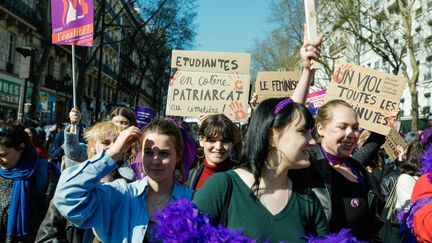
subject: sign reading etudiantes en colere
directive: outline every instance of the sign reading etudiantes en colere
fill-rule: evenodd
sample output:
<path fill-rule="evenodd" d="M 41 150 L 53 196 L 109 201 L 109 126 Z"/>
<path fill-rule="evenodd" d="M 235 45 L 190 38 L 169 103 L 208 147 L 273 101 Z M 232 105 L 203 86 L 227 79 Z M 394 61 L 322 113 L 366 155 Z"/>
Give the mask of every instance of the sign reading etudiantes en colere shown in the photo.
<path fill-rule="evenodd" d="M 231 53 L 209 52 L 189 51 L 173 50 L 172 55 L 171 68 L 172 68 L 167 100 L 166 115 L 185 116 L 197 116 L 202 113 L 223 113 L 233 120 L 238 121 L 245 121 L 247 117 L 246 109 L 248 104 L 250 77 L 250 54 L 244 53 Z"/>
<path fill-rule="evenodd" d="M 384 135 L 388 134 L 398 113 L 400 101 L 407 79 L 403 77 L 390 74 L 372 69 L 360 67 L 352 64 L 342 63 L 337 66 L 333 75 L 329 86 L 327 92 L 325 103 L 331 100 L 338 99 L 344 100 L 352 105 L 358 116 L 359 122 L 361 127 L 374 132 Z"/>

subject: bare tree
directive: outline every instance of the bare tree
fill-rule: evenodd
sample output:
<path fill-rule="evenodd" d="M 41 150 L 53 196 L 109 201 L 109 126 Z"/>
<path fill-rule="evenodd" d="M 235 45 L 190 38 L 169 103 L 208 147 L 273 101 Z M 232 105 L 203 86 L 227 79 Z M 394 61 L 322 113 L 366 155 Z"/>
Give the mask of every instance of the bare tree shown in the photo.
<path fill-rule="evenodd" d="M 340 1 L 322 0 L 320 3 L 320 22 L 321 26 L 326 26 L 327 30 L 333 32 L 338 31 L 344 34 L 348 34 L 347 39 L 353 43 L 358 42 L 371 50 L 381 58 L 383 63 L 389 66 L 393 74 L 397 75 L 402 71 L 405 76 L 409 79 L 409 83 L 412 99 L 412 130 L 418 130 L 418 104 L 417 91 L 416 87 L 419 73 L 413 45 L 412 20 L 413 7 L 415 0 L 411 1 L 399 0 L 393 5 L 372 4 L 354 0 Z M 413 71 L 411 78 L 406 71 L 407 64 L 403 61 L 408 50 L 410 65 Z M 363 46 L 360 46 L 358 50 L 363 50 Z M 402 18 L 402 23 L 399 22 Z"/>
<path fill-rule="evenodd" d="M 412 123 L 411 121 L 412 130 L 417 131 L 418 129 L 419 112 L 418 97 L 417 86 L 419 75 L 419 67 L 417 62 L 415 53 L 414 49 L 413 32 L 412 26 L 413 20 L 413 7 L 415 0 L 410 1 L 404 0 L 398 0 L 399 10 L 400 16 L 402 17 L 402 21 L 404 38 L 407 43 L 407 50 L 409 58 L 409 63 L 411 66 L 412 72 L 411 77 L 408 73 L 406 69 L 406 65 L 404 62 L 402 69 L 404 74 L 408 79 L 408 85 L 410 90 L 411 98 L 411 109 Z"/>

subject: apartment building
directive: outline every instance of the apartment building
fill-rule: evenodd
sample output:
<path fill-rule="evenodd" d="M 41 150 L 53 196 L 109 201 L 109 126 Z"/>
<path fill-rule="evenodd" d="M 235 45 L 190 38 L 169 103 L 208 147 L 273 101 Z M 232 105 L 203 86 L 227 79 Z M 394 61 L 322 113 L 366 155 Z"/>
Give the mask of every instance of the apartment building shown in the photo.
<path fill-rule="evenodd" d="M 119 75 L 122 65 L 139 66 L 138 59 L 132 50 L 128 57 L 129 63 L 124 63 L 123 41 L 121 41 L 126 30 L 122 26 L 126 25 L 130 26 L 134 24 L 131 18 L 137 18 L 123 9 L 128 6 L 123 1 L 111 0 L 98 0 L 94 2 L 95 8 L 104 1 L 105 7 L 105 25 L 95 25 L 95 32 L 100 31 L 100 28 L 105 28 L 110 30 L 103 32 L 102 38 L 95 38 L 94 47 L 90 47 L 91 58 L 84 77 L 83 98 L 84 103 L 80 106 L 83 110 L 83 116 L 87 116 L 87 120 L 94 119 L 97 102 L 99 102 L 99 118 L 103 118 L 113 106 L 127 106 L 134 108 L 136 104 L 152 107 L 152 102 L 155 98 L 146 86 L 148 83 L 136 72 L 130 72 L 126 75 Z M 41 30 L 43 24 L 39 13 L 37 0 L 2 0 L 0 4 L 0 119 L 15 118 L 17 117 L 21 86 L 24 82 L 19 77 L 21 55 L 15 51 L 15 47 L 32 47 L 39 50 L 35 56 L 36 63 L 41 57 L 42 44 L 44 40 Z M 41 81 L 40 100 L 37 106 L 41 119 L 48 123 L 67 121 L 69 111 L 72 106 L 72 59 L 70 46 L 61 46 L 55 45 L 50 48 L 48 62 L 45 72 L 45 78 Z M 32 83 L 28 81 L 27 96 L 25 102 L 29 104 L 32 91 Z M 75 58 L 76 66 L 76 76 L 78 77 L 79 68 L 83 61 L 77 54 Z M 98 54 L 102 48 L 102 56 Z"/>

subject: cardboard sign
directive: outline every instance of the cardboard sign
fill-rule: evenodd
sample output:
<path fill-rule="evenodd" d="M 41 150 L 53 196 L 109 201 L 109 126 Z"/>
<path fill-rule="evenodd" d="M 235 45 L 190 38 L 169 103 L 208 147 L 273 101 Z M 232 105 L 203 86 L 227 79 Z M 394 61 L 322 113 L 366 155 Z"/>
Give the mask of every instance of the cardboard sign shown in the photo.
<path fill-rule="evenodd" d="M 298 82 L 300 78 L 300 73 L 295 71 L 289 72 L 284 72 L 275 71 L 271 72 L 258 72 L 255 84 L 255 91 L 258 96 L 259 101 L 262 101 L 268 98 L 286 97 L 290 97 L 294 91 L 297 86 Z"/>
<path fill-rule="evenodd" d="M 200 113 L 222 113 L 226 115 L 231 119 L 237 121 L 246 121 L 249 92 L 250 76 L 249 72 L 250 68 L 250 54 L 244 53 L 230 53 L 185 51 L 173 50 L 171 65 L 173 75 L 170 80 L 167 99 L 166 114 L 168 115 L 197 117 Z"/>
<path fill-rule="evenodd" d="M 399 109 L 399 104 L 407 79 L 404 77 L 397 76 L 372 69 L 365 68 L 351 64 L 344 63 L 337 65 L 326 94 L 325 102 L 336 99 L 344 100 L 351 104 L 358 115 L 359 122 L 361 127 L 366 129 L 386 136 L 389 132 L 396 117 Z"/>
<path fill-rule="evenodd" d="M 326 95 L 326 90 L 318 90 L 320 91 L 313 92 L 308 94 L 306 98 L 306 102 L 307 106 L 310 106 L 311 104 L 317 109 L 318 109 L 324 104 L 324 100 Z"/>
<path fill-rule="evenodd" d="M 393 161 L 397 160 L 398 154 L 398 150 L 396 149 L 397 145 L 400 145 L 405 151 L 408 147 L 408 146 L 404 140 L 396 130 L 395 128 L 391 128 L 391 129 L 386 138 L 386 140 L 382 147 L 383 147 L 386 152 Z"/>

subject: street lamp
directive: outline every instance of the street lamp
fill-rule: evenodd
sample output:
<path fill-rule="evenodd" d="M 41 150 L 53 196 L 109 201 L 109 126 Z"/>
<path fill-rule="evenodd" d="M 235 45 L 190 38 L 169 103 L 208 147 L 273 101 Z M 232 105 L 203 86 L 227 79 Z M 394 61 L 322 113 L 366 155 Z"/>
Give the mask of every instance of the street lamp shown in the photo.
<path fill-rule="evenodd" d="M 36 48 L 28 47 L 18 47 L 14 49 L 22 55 L 21 59 L 19 76 L 22 80 L 21 90 L 20 95 L 17 120 L 19 121 L 23 121 L 24 107 L 24 103 L 26 98 L 27 80 L 30 76 L 32 69 L 34 58 L 34 54 L 37 50 Z"/>

